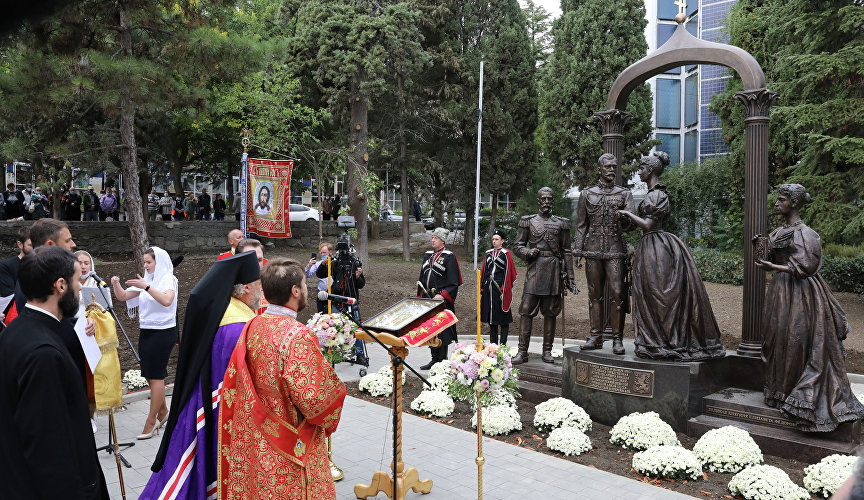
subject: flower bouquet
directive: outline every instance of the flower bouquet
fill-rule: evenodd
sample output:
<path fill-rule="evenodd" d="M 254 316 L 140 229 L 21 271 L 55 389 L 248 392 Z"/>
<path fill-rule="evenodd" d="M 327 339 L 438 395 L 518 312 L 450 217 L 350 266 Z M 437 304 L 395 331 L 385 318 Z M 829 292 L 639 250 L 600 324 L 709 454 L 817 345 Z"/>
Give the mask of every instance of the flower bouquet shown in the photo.
<path fill-rule="evenodd" d="M 332 365 L 339 363 L 353 356 L 354 348 L 354 329 L 353 324 L 349 318 L 341 313 L 334 312 L 333 314 L 327 314 L 317 313 L 309 319 L 306 326 L 313 330 L 318 340 L 319 345 L 326 360 Z"/>
<path fill-rule="evenodd" d="M 148 386 L 147 380 L 142 377 L 140 370 L 129 370 L 123 375 L 122 382 L 126 384 L 127 391 L 131 392 Z"/>
<path fill-rule="evenodd" d="M 450 386 L 449 393 L 456 400 L 469 401 L 474 399 L 474 392 L 481 392 L 481 397 L 501 391 L 510 392 L 515 396 L 518 388 L 518 372 L 512 368 L 510 346 L 502 346 L 492 343 L 486 343 L 481 350 L 477 351 L 475 344 L 458 343 L 455 350 L 450 359 L 450 365 L 451 373 L 455 380 Z"/>

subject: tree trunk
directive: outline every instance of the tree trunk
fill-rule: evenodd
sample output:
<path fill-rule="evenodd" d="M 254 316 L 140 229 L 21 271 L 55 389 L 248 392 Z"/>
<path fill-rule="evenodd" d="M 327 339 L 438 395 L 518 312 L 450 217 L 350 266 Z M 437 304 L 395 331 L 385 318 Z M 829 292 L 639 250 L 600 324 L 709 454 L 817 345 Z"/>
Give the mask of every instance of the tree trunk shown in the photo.
<path fill-rule="evenodd" d="M 368 239 L 367 224 L 367 195 L 363 190 L 362 177 L 366 174 L 368 163 L 368 97 L 361 92 L 361 86 L 366 80 L 365 72 L 361 70 L 354 78 L 351 86 L 350 101 L 350 113 L 349 156 L 347 164 L 348 190 L 348 203 L 351 215 L 355 216 L 357 233 L 356 244 L 357 254 L 364 266 L 368 265 Z"/>
<path fill-rule="evenodd" d="M 398 95 L 400 96 L 399 119 L 399 147 L 398 164 L 401 175 L 400 185 L 401 193 L 402 217 L 402 257 L 404 262 L 409 262 L 411 258 L 410 251 L 410 231 L 409 226 L 412 213 L 409 197 L 408 170 L 406 159 L 406 146 L 405 127 L 406 115 L 402 72 L 400 71 L 397 77 Z"/>
<path fill-rule="evenodd" d="M 318 244 L 320 249 L 321 242 L 323 244 L 323 222 L 324 218 L 323 196 L 324 190 L 322 189 L 323 181 L 321 177 L 321 169 L 316 159 L 312 159 L 311 161 L 315 177 L 318 184 L 319 212 L 318 223 L 318 227 L 319 239 Z"/>
<path fill-rule="evenodd" d="M 473 261 L 473 246 L 474 240 L 473 236 L 475 212 L 475 205 L 471 204 L 466 210 L 465 225 L 463 233 L 464 235 L 464 244 L 466 252 L 470 259 Z M 454 212 L 454 220 L 455 222 L 455 209 Z"/>
<path fill-rule="evenodd" d="M 232 162 L 228 161 L 230 162 L 226 162 L 226 175 L 227 177 L 225 198 L 228 209 L 233 206 L 233 200 L 235 195 L 233 188 L 233 175 Z"/>
<path fill-rule="evenodd" d="M 487 238 L 491 238 L 492 235 L 495 231 L 496 227 L 497 209 L 498 201 L 498 197 L 497 193 L 493 193 L 491 199 L 491 208 L 490 225 L 488 231 Z"/>
<path fill-rule="evenodd" d="M 139 177 L 137 167 L 137 152 L 134 131 L 134 124 L 136 108 L 129 88 L 120 88 L 120 107 L 119 130 L 122 147 L 121 162 L 121 168 L 124 180 L 126 196 L 126 207 L 130 237 L 136 269 L 143 270 L 143 253 L 149 245 L 146 222 L 143 217 L 143 211 L 142 202 L 139 190 Z M 125 23 L 125 7 L 121 4 L 119 12 L 120 29 L 120 42 L 124 55 L 128 57 L 132 56 L 132 40 L 131 27 Z"/>

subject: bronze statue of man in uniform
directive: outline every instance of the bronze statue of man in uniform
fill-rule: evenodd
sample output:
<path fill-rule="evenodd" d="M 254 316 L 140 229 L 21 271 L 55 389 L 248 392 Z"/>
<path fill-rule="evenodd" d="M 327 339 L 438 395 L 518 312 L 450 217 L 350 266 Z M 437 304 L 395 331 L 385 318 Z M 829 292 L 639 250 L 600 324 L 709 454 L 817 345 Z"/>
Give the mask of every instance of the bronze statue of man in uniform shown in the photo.
<path fill-rule="evenodd" d="M 618 214 L 619 209 L 634 212 L 633 199 L 630 190 L 614 184 L 617 159 L 613 154 L 605 153 L 598 160 L 599 179 L 597 185 L 582 190 L 578 201 L 573 248 L 573 253 L 578 263 L 584 256 L 589 299 L 590 334 L 581 350 L 601 349 L 603 345 L 603 332 L 606 322 L 603 305 L 604 298 L 609 306 L 609 322 L 612 330 L 614 354 L 624 354 L 623 339 L 623 327 L 626 311 L 627 291 L 625 287 L 627 247 L 623 239 L 624 232 L 634 228 L 629 219 Z M 611 297 L 604 297 L 608 289 Z"/>
<path fill-rule="evenodd" d="M 574 293 L 578 293 L 573 284 L 574 273 L 570 247 L 570 219 L 552 215 L 553 193 L 549 187 L 543 187 L 538 191 L 539 213 L 535 215 L 523 216 L 519 222 L 517 234 L 512 250 L 515 255 L 528 263 L 526 278 L 520 309 L 521 318 L 518 351 L 511 363 L 516 364 L 524 363 L 527 359 L 533 319 L 541 310 L 544 317 L 542 355 L 542 360 L 549 363 L 553 361 L 551 354 L 557 315 L 561 312 L 565 290 L 571 287 Z"/>

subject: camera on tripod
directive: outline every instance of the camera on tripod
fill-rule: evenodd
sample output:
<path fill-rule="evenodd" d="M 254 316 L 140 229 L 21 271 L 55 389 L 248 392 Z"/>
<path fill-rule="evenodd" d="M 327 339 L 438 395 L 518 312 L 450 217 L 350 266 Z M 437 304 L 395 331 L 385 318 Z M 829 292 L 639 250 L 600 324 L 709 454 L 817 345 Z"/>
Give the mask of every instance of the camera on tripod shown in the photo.
<path fill-rule="evenodd" d="M 351 266 L 353 264 L 358 267 L 362 266 L 359 260 L 355 255 L 356 251 L 351 241 L 350 236 L 347 230 L 355 227 L 355 218 L 352 216 L 339 216 L 337 220 L 337 226 L 344 229 L 344 232 L 338 237 L 336 245 L 336 257 L 337 265 Z"/>

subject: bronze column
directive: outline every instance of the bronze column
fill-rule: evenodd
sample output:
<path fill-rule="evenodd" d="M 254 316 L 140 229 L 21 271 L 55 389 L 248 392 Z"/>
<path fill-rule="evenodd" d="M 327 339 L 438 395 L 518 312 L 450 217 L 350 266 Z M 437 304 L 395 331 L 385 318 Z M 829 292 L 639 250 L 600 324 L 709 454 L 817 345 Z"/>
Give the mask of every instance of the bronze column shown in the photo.
<path fill-rule="evenodd" d="M 767 230 L 768 152 L 769 122 L 769 113 L 771 102 L 778 98 L 777 94 L 765 88 L 737 92 L 735 96 L 744 104 L 746 113 L 745 126 L 745 188 L 744 265 L 742 329 L 742 337 L 737 353 L 742 356 L 755 357 L 761 356 L 763 336 L 760 326 L 764 301 L 765 272 L 755 266 L 753 255 L 752 239 L 756 234 L 766 235 Z"/>
<path fill-rule="evenodd" d="M 613 154 L 617 160 L 615 176 L 615 184 L 620 186 L 624 185 L 621 166 L 624 132 L 626 125 L 632 118 L 632 114 L 616 109 L 606 111 L 593 113 L 593 115 L 598 121 L 602 132 L 604 153 Z M 612 340 L 611 320 L 610 315 L 613 310 L 610 300 L 612 294 L 607 282 L 605 287 L 603 305 L 603 315 L 604 321 L 603 336 L 604 340 Z"/>
<path fill-rule="evenodd" d="M 615 181 L 616 185 L 623 185 L 623 181 L 621 171 L 621 160 L 624 132 L 625 127 L 632 117 L 632 114 L 616 109 L 613 109 L 592 114 L 598 121 L 602 132 L 604 153 L 612 153 L 618 160 L 618 165 L 616 168 L 616 177 Z"/>

